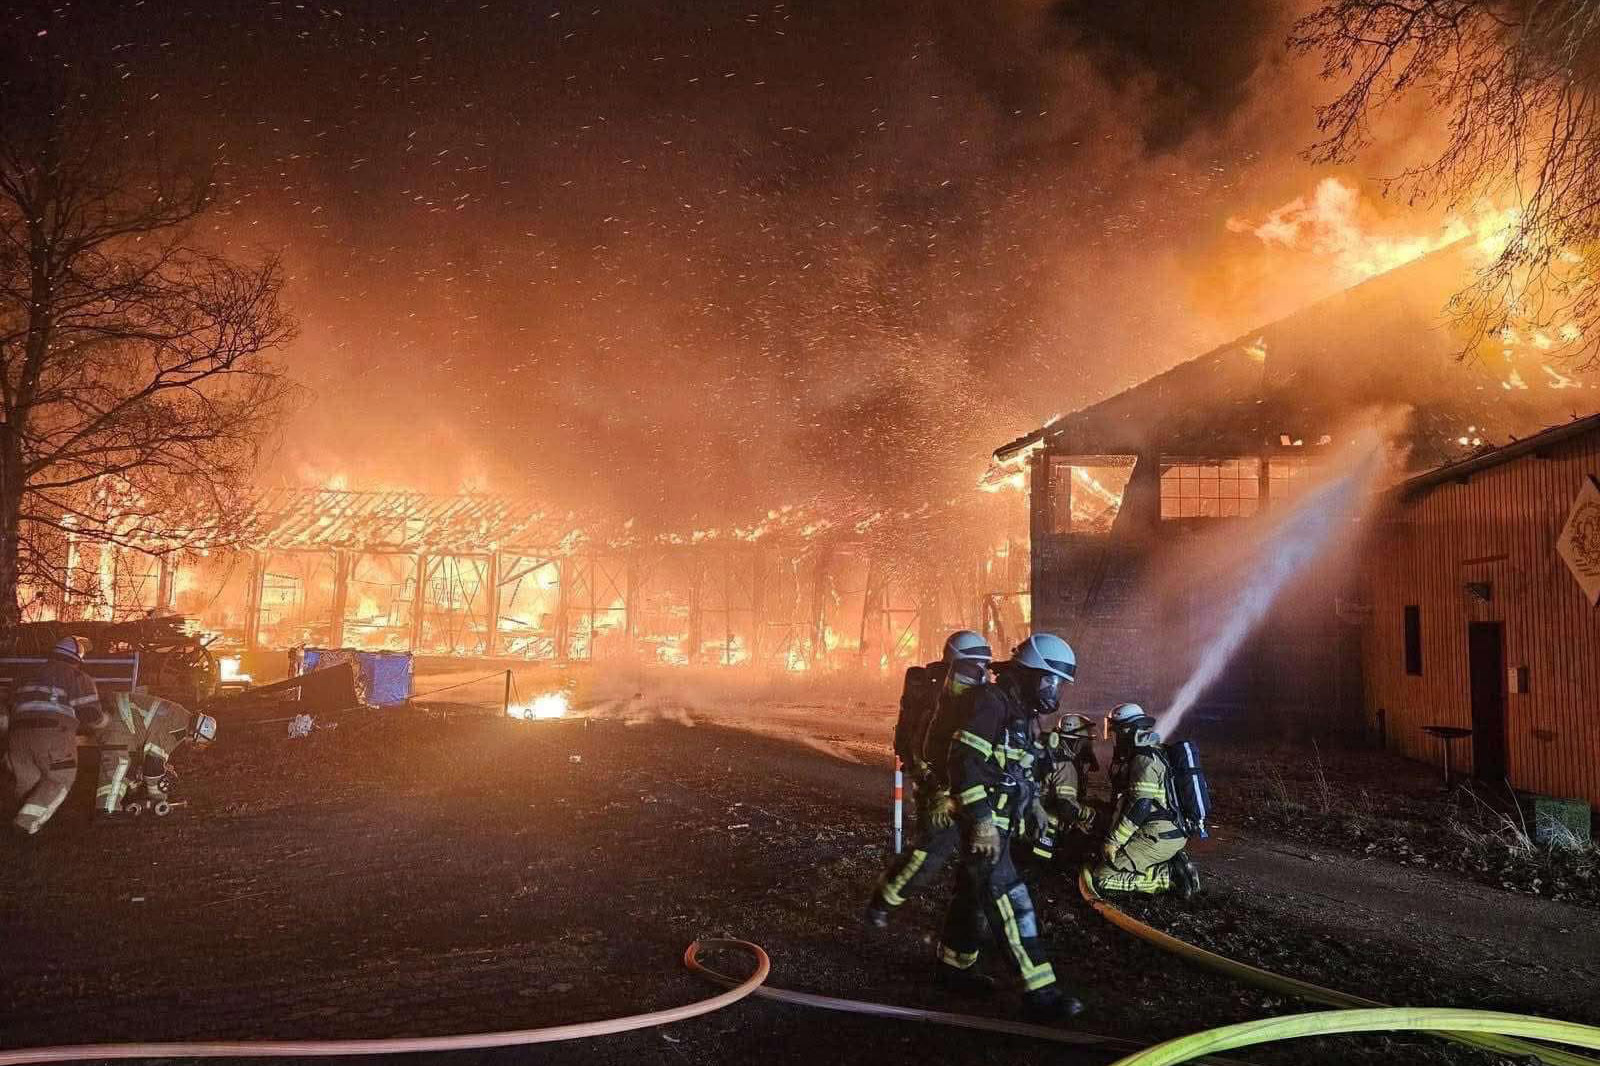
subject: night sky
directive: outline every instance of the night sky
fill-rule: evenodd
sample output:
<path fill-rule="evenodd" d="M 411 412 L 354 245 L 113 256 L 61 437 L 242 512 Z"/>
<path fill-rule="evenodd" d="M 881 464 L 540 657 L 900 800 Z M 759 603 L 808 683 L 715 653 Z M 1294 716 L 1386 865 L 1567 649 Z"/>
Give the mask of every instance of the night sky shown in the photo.
<path fill-rule="evenodd" d="M 564 505 L 602 503 L 641 517 L 736 517 L 820 494 L 903 507 L 968 488 L 990 449 L 1043 419 L 1135 382 L 1306 297 L 1227 220 L 1307 192 L 1318 175 L 1299 161 L 1318 91 L 1312 72 L 1283 54 L 1288 13 L 1271 2 L 1136 2 L 1116 5 L 972 0 L 585 2 L 110 2 L 12 7 L 6 44 L 30 59 L 96 70 L 163 129 L 219 164 L 220 202 L 205 224 L 236 255 L 283 250 L 302 334 L 285 360 L 310 391 L 263 480 L 297 482 L 344 474 L 353 485 L 541 492 Z"/>

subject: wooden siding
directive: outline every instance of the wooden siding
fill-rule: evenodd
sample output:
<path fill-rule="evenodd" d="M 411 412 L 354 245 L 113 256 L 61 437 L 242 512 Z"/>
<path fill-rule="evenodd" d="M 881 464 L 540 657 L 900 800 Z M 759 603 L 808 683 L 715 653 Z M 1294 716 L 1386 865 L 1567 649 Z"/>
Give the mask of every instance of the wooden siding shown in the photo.
<path fill-rule="evenodd" d="M 1366 559 L 1366 577 L 1372 612 L 1362 636 L 1367 713 L 1374 725 L 1379 707 L 1385 711 L 1387 745 L 1417 759 L 1438 761 L 1437 741 L 1421 732 L 1426 724 L 1472 727 L 1467 636 L 1469 622 L 1502 622 L 1505 634 L 1505 667 L 1527 667 L 1528 691 L 1506 695 L 1506 751 L 1509 781 L 1517 789 L 1564 797 L 1581 797 L 1600 807 L 1600 611 L 1590 606 L 1556 550 L 1556 541 L 1587 475 L 1600 475 L 1600 431 L 1471 475 L 1469 481 L 1444 483 L 1411 500 L 1396 502 L 1377 522 Z M 1407 676 L 1404 657 L 1404 607 L 1410 603 L 1421 608 L 1422 674 Z M 1492 597 L 1487 603 L 1467 592 L 1467 583 L 1489 582 Z M 1471 740 L 1456 744 L 1457 766 L 1472 766 Z"/>

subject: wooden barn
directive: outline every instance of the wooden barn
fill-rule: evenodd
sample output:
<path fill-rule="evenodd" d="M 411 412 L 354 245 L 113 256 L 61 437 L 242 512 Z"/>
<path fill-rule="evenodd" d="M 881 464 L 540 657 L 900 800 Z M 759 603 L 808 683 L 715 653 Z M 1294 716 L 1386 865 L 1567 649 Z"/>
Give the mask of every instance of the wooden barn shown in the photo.
<path fill-rule="evenodd" d="M 1373 529 L 1364 569 L 1371 617 L 1365 629 L 1363 661 L 1369 722 L 1392 748 L 1418 758 L 1438 759 L 1440 740 L 1423 731 L 1432 725 L 1472 730 L 1452 755 L 1459 767 L 1488 782 L 1508 782 L 1514 789 L 1600 802 L 1600 535 L 1600 416 L 1589 416 L 1413 478 L 1396 489 Z"/>
<path fill-rule="evenodd" d="M 996 450 L 997 462 L 1025 463 L 1029 471 L 1032 625 L 1062 634 L 1079 652 L 1078 706 L 1094 712 L 1128 699 L 1161 709 L 1191 670 L 1237 592 L 1239 558 L 1222 560 L 1231 543 L 1246 544 L 1256 524 L 1285 513 L 1357 422 L 1381 418 L 1399 427 L 1407 474 L 1432 469 L 1559 422 L 1600 395 L 1565 375 L 1543 369 L 1541 338 L 1507 336 L 1487 358 L 1463 363 L 1460 340 L 1441 322 L 1439 310 L 1467 274 L 1466 250 L 1457 247 L 1394 270 L 1241 337 L 1114 396 L 1055 421 Z M 1272 614 L 1203 695 L 1190 718 L 1288 734 L 1362 730 L 1366 693 L 1361 676 L 1364 612 L 1355 550 L 1362 531 L 1354 525 L 1339 535 L 1339 549 L 1275 600 Z"/>

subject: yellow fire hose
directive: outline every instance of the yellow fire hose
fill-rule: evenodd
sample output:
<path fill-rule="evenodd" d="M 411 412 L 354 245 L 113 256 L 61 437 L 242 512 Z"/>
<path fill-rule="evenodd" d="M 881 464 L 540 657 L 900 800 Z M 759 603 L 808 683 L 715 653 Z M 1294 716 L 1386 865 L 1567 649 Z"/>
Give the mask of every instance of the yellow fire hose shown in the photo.
<path fill-rule="evenodd" d="M 1344 1010 L 1298 1014 L 1242 1023 L 1187 1035 L 1125 1057 L 1112 1066 L 1177 1066 L 1207 1054 L 1273 1041 L 1352 1033 L 1406 1031 L 1436 1032 L 1457 1040 L 1465 1034 L 1490 1034 L 1497 1038 L 1528 1037 L 1555 1041 L 1600 1050 L 1600 1029 L 1575 1023 L 1489 1011 L 1443 1008 L 1381 1008 Z"/>
<path fill-rule="evenodd" d="M 1600 1030 L 1580 1025 L 1485 1011 L 1395 1008 L 1379 1002 L 1282 975 L 1222 956 L 1177 938 L 1138 921 L 1100 896 L 1086 868 L 1079 876 L 1080 893 L 1093 908 L 1114 925 L 1159 948 L 1197 964 L 1258 987 L 1346 1010 L 1324 1014 L 1304 1015 L 1268 1021 L 1288 1021 L 1297 1018 L 1335 1018 L 1351 1015 L 1433 1018 L 1448 1016 L 1510 1018 L 1537 1025 L 1569 1028 L 1588 1035 L 1588 1041 L 1600 1040 Z M 1600 1066 L 1599 1059 L 1514 1038 L 1520 1036 L 1549 1037 L 1546 1031 L 1499 1030 L 1487 1025 L 1453 1029 L 1447 1026 L 1397 1026 L 1393 1028 L 1428 1028 L 1457 1043 L 1511 1057 L 1534 1057 L 1549 1066 Z M 1579 1040 L 1563 1040 L 1588 1048 L 1600 1048 L 1600 1043 Z M 1123 1061 L 1147 1066 L 1147 1060 L 1135 1057 Z M 1151 1059 L 1148 1063 L 1188 1061 L 1183 1059 Z M 1361 1031 L 1332 1029 L 1327 1032 Z M 1316 1035 L 1310 1031 L 1293 1035 Z"/>

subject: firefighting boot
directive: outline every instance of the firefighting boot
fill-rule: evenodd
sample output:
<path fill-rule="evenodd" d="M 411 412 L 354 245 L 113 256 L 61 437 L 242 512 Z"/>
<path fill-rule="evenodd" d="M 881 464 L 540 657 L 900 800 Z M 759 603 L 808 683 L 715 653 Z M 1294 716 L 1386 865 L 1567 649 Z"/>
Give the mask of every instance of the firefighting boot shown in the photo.
<path fill-rule="evenodd" d="M 1172 879 L 1173 890 L 1184 900 L 1189 900 L 1201 891 L 1201 880 L 1197 868 L 1185 851 L 1179 851 L 1171 861 Z"/>
<path fill-rule="evenodd" d="M 1083 1004 L 1054 985 L 1024 993 L 1022 1011 L 1024 1018 L 1029 1022 L 1046 1025 L 1057 1024 L 1069 1021 L 1083 1011 Z"/>
<path fill-rule="evenodd" d="M 936 964 L 936 981 L 945 990 L 955 995 L 975 997 L 994 995 L 998 988 L 998 984 L 994 978 L 970 968 L 962 969 L 941 962 Z"/>
<path fill-rule="evenodd" d="M 889 923 L 890 911 L 888 907 L 877 893 L 875 893 L 863 912 L 863 919 L 868 926 L 879 929 L 887 928 Z"/>

